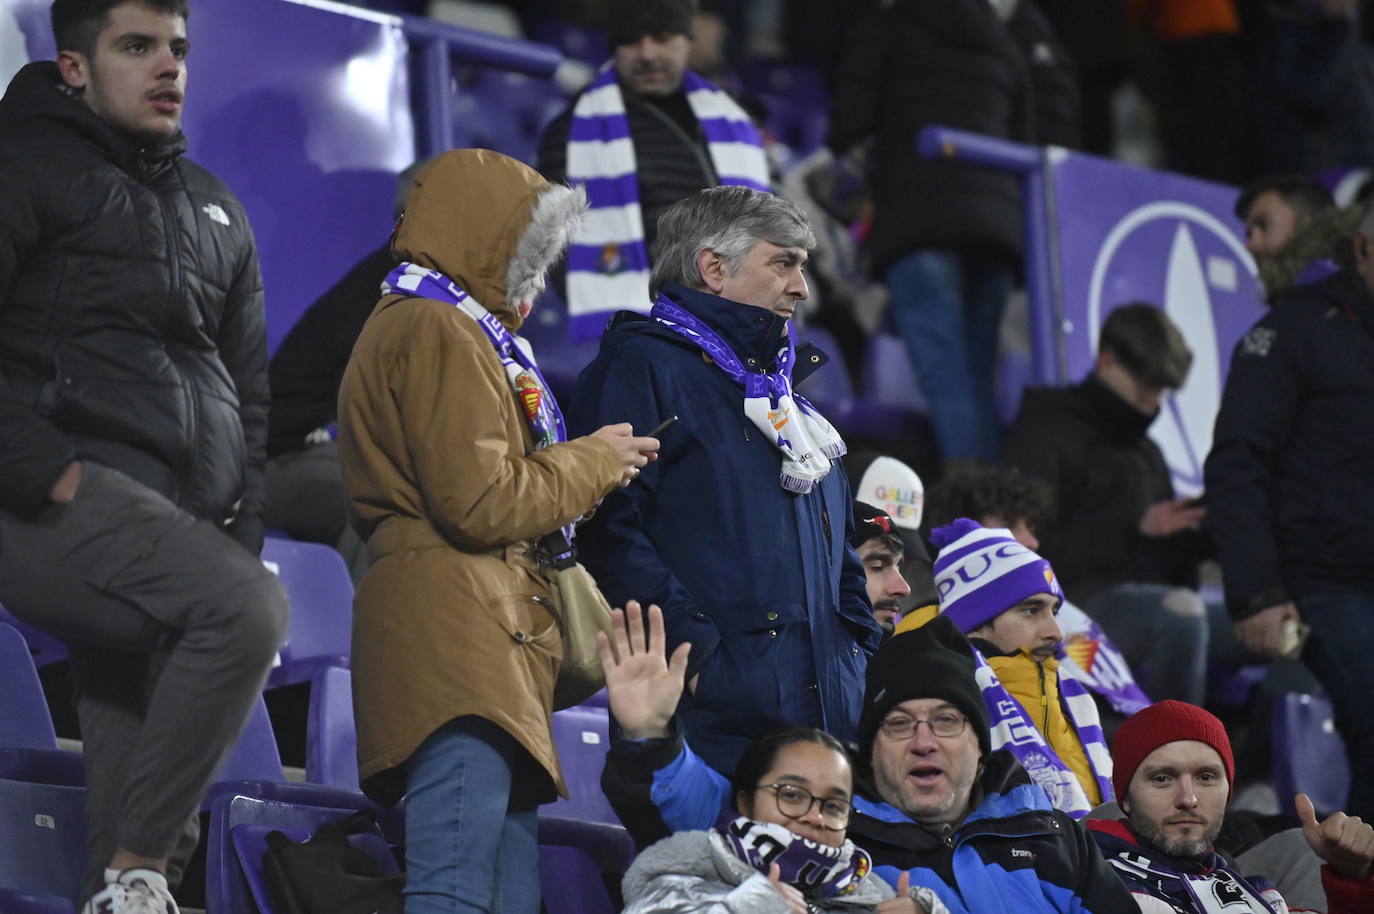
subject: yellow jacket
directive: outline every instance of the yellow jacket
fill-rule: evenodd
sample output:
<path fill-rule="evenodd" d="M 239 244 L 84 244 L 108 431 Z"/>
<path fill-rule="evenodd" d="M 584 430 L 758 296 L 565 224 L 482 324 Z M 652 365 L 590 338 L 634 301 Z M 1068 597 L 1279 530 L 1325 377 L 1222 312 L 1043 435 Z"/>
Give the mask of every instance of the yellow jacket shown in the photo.
<path fill-rule="evenodd" d="M 1062 761 L 1073 772 L 1091 803 L 1096 806 L 1102 802 L 1101 792 L 1081 741 L 1066 713 L 1060 700 L 1058 680 L 1059 661 L 1051 658 L 1042 665 L 1023 650 L 1013 655 L 987 655 L 986 659 L 1001 683 L 1017 701 Z M 937 614 L 938 606 L 920 607 L 904 617 L 896 628 L 896 633 L 918 629 Z"/>

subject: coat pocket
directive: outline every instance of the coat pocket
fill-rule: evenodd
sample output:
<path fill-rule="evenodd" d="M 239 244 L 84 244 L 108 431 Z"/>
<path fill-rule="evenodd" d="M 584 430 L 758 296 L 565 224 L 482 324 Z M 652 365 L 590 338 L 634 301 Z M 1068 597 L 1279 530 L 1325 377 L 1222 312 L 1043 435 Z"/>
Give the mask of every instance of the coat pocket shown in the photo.
<path fill-rule="evenodd" d="M 514 643 L 558 657 L 562 654 L 560 629 L 550 598 L 536 594 L 507 594 L 495 598 L 491 605 L 493 615 L 498 624 Z"/>

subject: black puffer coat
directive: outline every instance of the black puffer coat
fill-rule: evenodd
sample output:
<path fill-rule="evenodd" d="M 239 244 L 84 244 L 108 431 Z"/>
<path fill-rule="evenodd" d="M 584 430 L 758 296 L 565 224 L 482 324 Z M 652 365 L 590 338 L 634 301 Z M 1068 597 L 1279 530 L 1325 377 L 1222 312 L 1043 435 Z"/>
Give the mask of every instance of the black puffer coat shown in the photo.
<path fill-rule="evenodd" d="M 49 490 L 69 460 L 88 458 L 122 471 L 197 516 L 219 524 L 237 517 L 230 532 L 251 549 L 260 544 L 261 481 L 267 425 L 268 387 L 262 288 L 252 236 L 244 210 L 229 190 L 209 173 L 180 156 L 186 141 L 181 137 L 149 147 L 108 124 L 64 90 L 55 63 L 30 63 L 17 74 L 0 103 L 0 508 L 26 516 L 42 508 Z"/>
<path fill-rule="evenodd" d="M 967 164 L 921 158 L 915 149 L 919 129 L 936 124 L 1019 142 L 1074 146 L 1078 140 L 1078 99 L 1073 66 L 1042 15 L 1028 0 L 1019 2 L 1010 20 L 1003 23 L 987 0 L 899 0 L 863 14 L 850 28 L 833 81 L 828 145 L 839 155 L 869 137 L 876 137 L 874 187 L 876 213 L 867 246 L 878 271 L 913 251 L 930 248 L 982 246 L 1020 255 L 1020 195 L 1014 176 Z"/>

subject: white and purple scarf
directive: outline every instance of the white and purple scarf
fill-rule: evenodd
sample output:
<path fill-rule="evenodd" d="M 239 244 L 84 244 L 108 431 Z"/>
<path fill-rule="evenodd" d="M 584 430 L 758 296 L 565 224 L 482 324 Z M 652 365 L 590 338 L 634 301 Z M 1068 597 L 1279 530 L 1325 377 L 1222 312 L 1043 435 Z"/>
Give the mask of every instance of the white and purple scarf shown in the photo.
<path fill-rule="evenodd" d="M 848 840 L 837 846 L 824 845 L 801 837 L 779 824 L 760 822 L 726 812 L 718 822 L 716 829 L 736 857 L 754 870 L 766 875 L 774 864 L 779 866 L 779 881 L 795 887 L 810 899 L 842 898 L 855 893 L 872 868 L 872 861 L 868 854 Z"/>
<path fill-rule="evenodd" d="M 1150 889 L 1151 895 L 1169 899 L 1174 906 L 1204 914 L 1274 914 L 1287 909 L 1277 891 L 1266 883 L 1260 886 L 1245 878 L 1218 855 L 1213 854 L 1207 866 L 1199 866 L 1192 872 L 1172 866 L 1157 856 L 1125 851 L 1115 854 L 1104 854 L 1130 889 L 1140 883 Z"/>
<path fill-rule="evenodd" d="M 975 675 L 990 717 L 991 745 L 994 750 L 1006 748 L 1014 755 L 1034 781 L 1045 791 L 1054 807 L 1078 819 L 1085 817 L 1093 806 L 1074 773 L 1062 760 L 1017 700 L 1004 687 L 981 652 L 974 648 L 977 665 Z M 1113 799 L 1112 777 L 1112 760 L 1093 699 L 1079 682 L 1060 668 L 1059 689 L 1064 709 L 1081 742 L 1104 803 Z"/>
<path fill-rule="evenodd" d="M 453 305 L 476 321 L 498 356 L 523 414 L 528 422 L 536 451 L 567 440 L 565 420 L 550 387 L 539 370 L 528 342 L 510 331 L 490 312 L 444 274 L 409 262 L 402 262 L 384 278 L 381 289 L 383 295 L 396 294 L 417 296 Z M 572 544 L 574 524 L 570 524 L 562 529 L 568 544 Z"/>
<path fill-rule="evenodd" d="M 769 372 L 749 372 L 731 347 L 707 324 L 661 293 L 649 314 L 655 321 L 692 343 L 708 356 L 715 365 L 744 390 L 744 414 L 783 455 L 779 484 L 788 492 L 807 494 L 831 470 L 831 461 L 844 455 L 848 450 L 838 432 L 806 399 L 792 389 L 792 366 L 795 360 L 795 345 L 789 333 L 777 354 L 775 371 Z"/>
<path fill-rule="evenodd" d="M 1065 637 L 1057 651 L 1062 670 L 1066 668 L 1071 675 L 1092 691 L 1103 697 L 1119 713 L 1128 717 L 1152 703 L 1137 683 L 1124 657 L 1097 623 L 1079 608 L 1066 601 L 1061 605 L 1057 620 Z"/>
<path fill-rule="evenodd" d="M 639 198 L 636 156 L 614 63 L 609 61 L 574 106 L 567 148 L 567 181 L 585 185 L 590 207 L 569 246 L 566 287 L 570 330 L 575 340 L 599 337 L 607 315 L 621 309 L 646 313 L 650 305 L 649 285 L 650 265 Z M 769 192 L 769 169 L 758 132 L 747 114 L 721 89 L 689 70 L 682 79 L 687 98 L 707 140 L 710 155 L 720 185 L 740 185 Z"/>

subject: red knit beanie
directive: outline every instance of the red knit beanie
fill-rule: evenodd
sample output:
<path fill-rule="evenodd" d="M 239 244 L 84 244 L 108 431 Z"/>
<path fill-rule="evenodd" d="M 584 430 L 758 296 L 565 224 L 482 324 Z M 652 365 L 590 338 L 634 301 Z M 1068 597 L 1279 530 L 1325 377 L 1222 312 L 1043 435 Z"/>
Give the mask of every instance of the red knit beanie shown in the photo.
<path fill-rule="evenodd" d="M 1166 700 L 1154 704 L 1138 712 L 1119 727 L 1113 740 L 1113 786 L 1118 803 L 1126 796 L 1128 786 L 1141 763 L 1150 753 L 1166 743 L 1188 740 L 1199 741 L 1213 748 L 1220 755 L 1228 781 L 1228 803 L 1234 788 L 1234 763 L 1231 745 L 1225 727 L 1218 718 L 1201 707 L 1175 700 Z"/>

